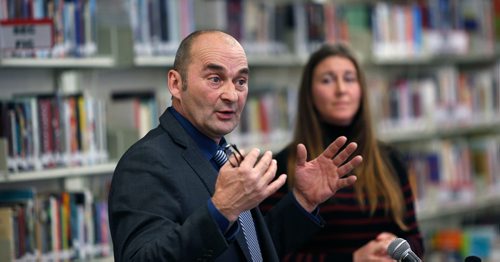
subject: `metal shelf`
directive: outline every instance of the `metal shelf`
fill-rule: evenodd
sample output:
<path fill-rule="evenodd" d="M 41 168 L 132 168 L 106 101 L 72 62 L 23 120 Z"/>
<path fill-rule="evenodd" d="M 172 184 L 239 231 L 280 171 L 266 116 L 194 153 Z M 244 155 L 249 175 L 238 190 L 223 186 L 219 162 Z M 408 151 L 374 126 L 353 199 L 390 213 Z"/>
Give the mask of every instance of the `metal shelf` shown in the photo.
<path fill-rule="evenodd" d="M 475 199 L 471 201 L 467 202 L 463 202 L 445 203 L 434 206 L 434 208 L 428 208 L 424 207 L 420 208 L 417 208 L 417 220 L 424 223 L 429 222 L 433 220 L 445 219 L 451 216 L 462 216 L 470 214 L 476 214 L 481 211 L 489 210 L 495 208 L 500 208 L 500 193 L 492 193 Z"/>
<path fill-rule="evenodd" d="M 31 181 L 55 179 L 72 177 L 76 177 L 96 175 L 112 174 L 116 166 L 116 162 L 110 162 L 110 163 L 87 166 L 69 167 L 49 169 L 46 169 L 38 171 L 34 171 L 14 173 L 3 174 L 0 178 L 0 184 L 3 183 L 28 182 Z"/>
<path fill-rule="evenodd" d="M 478 54 L 436 55 L 432 55 L 416 57 L 388 58 L 379 58 L 373 57 L 368 60 L 365 64 L 370 67 L 388 67 L 395 66 L 393 67 L 406 66 L 419 66 L 452 64 L 457 65 L 472 65 L 494 63 L 498 57 L 498 53 L 487 53 L 483 54 Z"/>
<path fill-rule="evenodd" d="M 461 136 L 481 133 L 496 132 L 500 129 L 500 119 L 494 118 L 496 119 L 488 119 L 465 123 L 443 124 L 444 125 L 429 124 L 429 127 L 411 129 L 411 128 L 403 130 L 395 126 L 390 132 L 380 132 L 380 139 L 389 143 L 406 143 L 422 141 L 437 138 L 443 138 L 455 136 Z"/>
<path fill-rule="evenodd" d="M 173 66 L 174 61 L 175 57 L 173 56 L 139 56 L 134 58 L 134 64 L 135 66 L 144 67 L 169 67 Z"/>
<path fill-rule="evenodd" d="M 110 68 L 116 66 L 115 60 L 111 57 L 107 57 L 103 56 L 103 57 L 76 58 L 3 58 L 0 62 L 1 67 L 6 67 L 47 68 Z"/>

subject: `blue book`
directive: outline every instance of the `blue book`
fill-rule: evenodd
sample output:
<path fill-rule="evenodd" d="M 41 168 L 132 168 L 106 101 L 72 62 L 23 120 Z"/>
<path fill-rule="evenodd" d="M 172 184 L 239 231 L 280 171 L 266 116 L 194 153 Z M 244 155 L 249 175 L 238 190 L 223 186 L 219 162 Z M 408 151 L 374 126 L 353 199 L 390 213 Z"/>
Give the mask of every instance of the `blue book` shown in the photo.
<path fill-rule="evenodd" d="M 36 193 L 34 189 L 32 188 L 26 188 L 22 189 L 17 189 L 1 190 L 0 193 L 0 204 L 9 203 L 21 203 L 33 200 L 35 197 Z"/>

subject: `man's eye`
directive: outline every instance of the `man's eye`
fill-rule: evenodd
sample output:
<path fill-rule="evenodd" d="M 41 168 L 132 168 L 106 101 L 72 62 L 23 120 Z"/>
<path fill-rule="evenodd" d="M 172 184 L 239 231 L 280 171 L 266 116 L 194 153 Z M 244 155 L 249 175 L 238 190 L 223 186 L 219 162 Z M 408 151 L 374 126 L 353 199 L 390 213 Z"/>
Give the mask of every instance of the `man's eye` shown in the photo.
<path fill-rule="evenodd" d="M 238 80 L 237 83 L 239 86 L 245 86 L 247 82 L 246 80 L 242 79 L 240 80 Z"/>
<path fill-rule="evenodd" d="M 208 79 L 210 80 L 210 81 L 214 83 L 218 83 L 222 80 L 218 77 L 212 77 Z"/>

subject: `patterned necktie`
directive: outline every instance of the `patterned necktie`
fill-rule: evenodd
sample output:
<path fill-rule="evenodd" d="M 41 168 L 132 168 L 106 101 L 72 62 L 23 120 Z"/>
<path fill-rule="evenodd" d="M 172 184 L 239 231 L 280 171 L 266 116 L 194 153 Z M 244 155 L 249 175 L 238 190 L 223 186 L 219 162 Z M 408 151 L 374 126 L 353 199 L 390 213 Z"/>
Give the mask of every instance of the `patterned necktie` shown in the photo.
<path fill-rule="evenodd" d="M 245 239 L 250 252 L 251 257 L 253 262 L 258 262 L 263 261 L 261 252 L 253 219 L 249 210 L 248 210 L 241 213 L 239 217 L 239 222 L 242 228 Z M 225 164 L 228 160 L 226 153 L 223 150 L 219 149 L 216 153 L 213 158 L 214 160 L 220 167 Z"/>
<path fill-rule="evenodd" d="M 213 155 L 213 160 L 216 162 L 219 167 L 222 167 L 228 160 L 226 153 L 221 149 L 218 149 L 214 156 Z"/>

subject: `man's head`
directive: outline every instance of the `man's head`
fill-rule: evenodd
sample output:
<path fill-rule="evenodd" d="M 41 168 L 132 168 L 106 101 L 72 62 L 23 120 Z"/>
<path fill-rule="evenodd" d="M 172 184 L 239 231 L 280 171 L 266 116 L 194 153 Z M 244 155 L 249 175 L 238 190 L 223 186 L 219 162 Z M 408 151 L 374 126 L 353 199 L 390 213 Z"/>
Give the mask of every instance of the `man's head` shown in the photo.
<path fill-rule="evenodd" d="M 229 133 L 237 126 L 247 98 L 249 73 L 247 58 L 241 45 L 231 36 L 220 31 L 208 30 L 210 31 L 197 31 L 191 34 L 182 41 L 176 55 L 173 69 L 168 72 L 168 85 L 173 98 L 173 107 L 186 118 L 201 132 L 218 142 L 221 137 Z"/>

